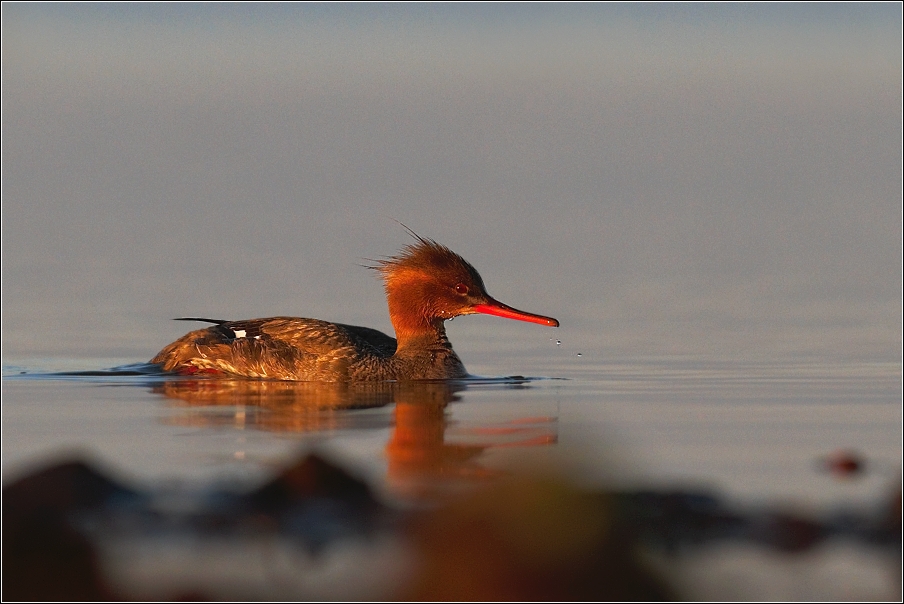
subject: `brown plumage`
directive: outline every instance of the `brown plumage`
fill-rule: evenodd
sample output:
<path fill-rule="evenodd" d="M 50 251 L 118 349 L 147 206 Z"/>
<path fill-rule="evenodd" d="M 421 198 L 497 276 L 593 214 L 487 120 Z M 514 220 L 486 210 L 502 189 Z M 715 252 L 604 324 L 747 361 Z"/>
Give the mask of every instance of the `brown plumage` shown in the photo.
<path fill-rule="evenodd" d="M 483 313 L 558 327 L 556 319 L 518 311 L 495 300 L 486 293 L 482 279 L 473 266 L 449 249 L 431 240 L 414 235 L 417 242 L 405 247 L 398 256 L 380 261 L 373 268 L 379 271 L 384 281 L 390 316 L 397 339 L 373 329 L 304 318 L 278 317 L 240 321 L 223 321 L 207 319 L 181 319 L 205 321 L 216 325 L 191 332 L 166 347 L 151 360 L 167 371 L 187 374 L 206 373 L 217 375 L 304 381 L 375 381 L 461 378 L 468 374 L 446 337 L 444 321 L 460 315 Z"/>

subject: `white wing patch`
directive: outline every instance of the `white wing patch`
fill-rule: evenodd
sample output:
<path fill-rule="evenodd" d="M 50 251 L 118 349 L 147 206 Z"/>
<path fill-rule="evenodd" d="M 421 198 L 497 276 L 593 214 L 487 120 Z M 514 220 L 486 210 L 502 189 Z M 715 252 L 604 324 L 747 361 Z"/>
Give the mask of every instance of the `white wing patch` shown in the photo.
<path fill-rule="evenodd" d="M 246 330 L 233 330 L 234 334 L 234 335 L 236 339 L 243 338 L 246 336 Z"/>

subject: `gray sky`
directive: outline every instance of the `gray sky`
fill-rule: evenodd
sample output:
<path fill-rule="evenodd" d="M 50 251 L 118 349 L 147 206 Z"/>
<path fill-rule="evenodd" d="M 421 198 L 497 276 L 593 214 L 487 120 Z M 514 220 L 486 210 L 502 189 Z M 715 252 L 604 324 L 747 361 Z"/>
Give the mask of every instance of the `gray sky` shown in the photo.
<path fill-rule="evenodd" d="M 465 317 L 449 327 L 457 348 L 523 350 L 546 345 L 551 334 L 571 347 L 621 354 L 784 355 L 897 359 L 901 341 L 901 9 L 898 3 L 859 5 L 470 5 L 39 5 L 3 3 L 2 328 L 4 361 L 27 356 L 131 356 L 143 361 L 189 327 L 168 319 L 196 315 L 238 319 L 283 314 L 352 322 L 390 330 L 381 287 L 362 259 L 390 255 L 410 240 L 393 218 L 461 253 L 480 270 L 491 293 L 511 306 L 560 318 L 559 331 L 487 317 Z"/>

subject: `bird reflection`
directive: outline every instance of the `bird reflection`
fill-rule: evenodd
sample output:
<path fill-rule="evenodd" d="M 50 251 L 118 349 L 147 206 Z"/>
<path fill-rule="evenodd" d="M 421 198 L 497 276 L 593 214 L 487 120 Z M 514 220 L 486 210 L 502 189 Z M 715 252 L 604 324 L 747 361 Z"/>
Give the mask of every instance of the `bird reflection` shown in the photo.
<path fill-rule="evenodd" d="M 382 407 L 393 403 L 393 383 L 328 383 L 273 381 L 238 379 L 234 380 L 212 379 L 179 379 L 166 381 L 153 387 L 152 391 L 163 395 L 175 405 L 185 407 L 186 412 L 169 419 L 174 424 L 195 427 L 223 427 L 237 423 L 243 427 L 279 432 L 314 432 L 355 427 L 357 417 L 347 412 L 352 410 Z M 387 427 L 384 421 L 380 427 Z"/>
<path fill-rule="evenodd" d="M 307 433 L 356 428 L 392 428 L 385 450 L 388 462 L 387 482 L 391 491 L 405 498 L 432 499 L 471 483 L 483 481 L 497 475 L 497 471 L 482 466 L 478 459 L 488 448 L 554 445 L 557 439 L 555 417 L 512 417 L 503 421 L 459 424 L 450 421 L 448 405 L 460 399 L 459 393 L 470 387 L 467 382 L 434 381 L 367 383 L 331 383 L 209 379 L 169 379 L 152 387 L 152 391 L 162 395 L 174 406 L 183 407 L 183 412 L 166 420 L 175 424 L 194 427 L 257 429 L 268 431 Z M 355 411 L 385 407 L 394 406 L 391 414 L 362 414 Z M 522 381 L 495 385 L 499 387 L 526 387 Z M 467 443 L 449 441 L 450 426 L 456 440 L 466 439 Z"/>

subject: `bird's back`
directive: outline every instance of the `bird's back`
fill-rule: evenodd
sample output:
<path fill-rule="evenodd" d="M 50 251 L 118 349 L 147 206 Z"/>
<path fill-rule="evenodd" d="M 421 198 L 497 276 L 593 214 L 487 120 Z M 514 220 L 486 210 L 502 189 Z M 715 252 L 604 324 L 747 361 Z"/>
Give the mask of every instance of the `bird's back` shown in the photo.
<path fill-rule="evenodd" d="M 371 372 L 380 373 L 381 366 L 386 365 L 396 350 L 396 340 L 381 332 L 370 328 L 332 323 L 315 319 L 284 317 L 274 317 L 242 321 L 228 321 L 206 320 L 216 325 L 191 332 L 167 346 L 151 360 L 167 371 L 190 374 L 199 373 L 218 373 L 246 377 L 312 381 L 342 381 L 359 378 L 356 367 L 364 361 Z M 391 379 L 376 374 L 372 379 Z"/>

